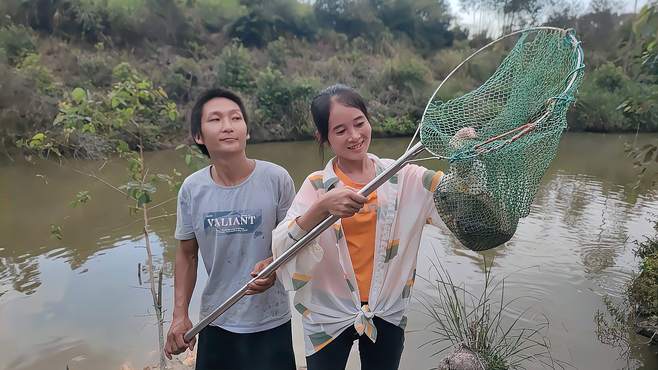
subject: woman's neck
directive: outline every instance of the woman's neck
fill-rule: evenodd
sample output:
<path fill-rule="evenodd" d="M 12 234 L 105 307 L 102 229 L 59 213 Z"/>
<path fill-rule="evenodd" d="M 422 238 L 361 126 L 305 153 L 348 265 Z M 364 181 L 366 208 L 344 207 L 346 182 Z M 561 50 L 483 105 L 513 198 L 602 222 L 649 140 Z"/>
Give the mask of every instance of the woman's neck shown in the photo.
<path fill-rule="evenodd" d="M 367 183 L 375 177 L 375 167 L 373 162 L 367 155 L 363 159 L 355 160 L 351 160 L 338 157 L 336 160 L 336 164 L 340 170 L 352 180 L 359 183 Z"/>
<path fill-rule="evenodd" d="M 244 152 L 238 155 L 212 159 L 211 175 L 213 179 L 213 181 L 222 186 L 233 186 L 238 185 L 251 175 L 251 174 L 255 168 L 255 161 L 246 157 Z"/>

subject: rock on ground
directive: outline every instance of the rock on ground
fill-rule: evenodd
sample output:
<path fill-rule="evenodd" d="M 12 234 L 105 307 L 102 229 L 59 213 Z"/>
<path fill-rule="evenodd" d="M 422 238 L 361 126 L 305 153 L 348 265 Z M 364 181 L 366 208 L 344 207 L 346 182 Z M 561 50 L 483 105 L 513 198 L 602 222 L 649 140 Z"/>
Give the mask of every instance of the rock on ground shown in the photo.
<path fill-rule="evenodd" d="M 484 363 L 478 354 L 474 352 L 464 344 L 460 343 L 454 352 L 447 356 L 439 363 L 438 370 L 486 370 Z"/>

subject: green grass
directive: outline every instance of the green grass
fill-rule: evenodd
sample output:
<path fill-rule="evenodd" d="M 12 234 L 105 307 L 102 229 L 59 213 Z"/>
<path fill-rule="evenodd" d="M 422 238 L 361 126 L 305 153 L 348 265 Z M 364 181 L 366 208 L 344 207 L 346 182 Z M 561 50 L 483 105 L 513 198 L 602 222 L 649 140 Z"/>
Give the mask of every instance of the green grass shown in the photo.
<path fill-rule="evenodd" d="M 522 325 L 529 320 L 530 308 L 522 309 L 519 314 L 513 314 L 511 320 L 507 318 L 509 313 L 515 311 L 517 303 L 524 297 L 510 298 L 505 295 L 505 278 L 497 280 L 492 276 L 491 262 L 485 259 L 485 270 L 483 276 L 484 287 L 481 294 L 470 293 L 465 286 L 456 284 L 446 269 L 440 264 L 432 263 L 436 277 L 430 282 L 434 288 L 431 296 L 421 302 L 432 320 L 431 328 L 434 338 L 423 345 L 440 347 L 432 356 L 444 355 L 461 343 L 480 356 L 487 370 L 508 369 L 522 369 L 529 365 L 533 369 L 539 366 L 546 368 L 564 368 L 569 364 L 551 357 L 550 344 L 545 335 L 549 325 L 548 319 L 544 316 L 544 320 L 529 327 Z"/>

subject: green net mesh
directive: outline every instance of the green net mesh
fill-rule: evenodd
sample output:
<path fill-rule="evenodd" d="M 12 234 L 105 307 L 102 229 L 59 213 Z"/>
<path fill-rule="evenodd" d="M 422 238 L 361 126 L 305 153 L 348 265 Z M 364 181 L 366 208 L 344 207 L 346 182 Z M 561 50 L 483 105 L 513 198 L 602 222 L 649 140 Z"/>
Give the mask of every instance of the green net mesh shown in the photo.
<path fill-rule="evenodd" d="M 450 166 L 434 194 L 435 205 L 445 224 L 467 248 L 478 251 L 493 248 L 509 240 L 515 232 L 519 219 L 527 215 L 543 175 L 556 154 L 561 134 L 567 126 L 566 116 L 582 77 L 583 67 L 579 54 L 580 46 L 569 32 L 558 30 L 531 30 L 520 34 L 518 41 L 491 77 L 477 89 L 457 98 L 445 101 L 435 98 L 429 103 L 420 126 L 420 139 L 426 149 L 436 156 L 449 159 Z M 459 138 L 458 131 L 470 127 L 475 129 L 476 137 Z"/>

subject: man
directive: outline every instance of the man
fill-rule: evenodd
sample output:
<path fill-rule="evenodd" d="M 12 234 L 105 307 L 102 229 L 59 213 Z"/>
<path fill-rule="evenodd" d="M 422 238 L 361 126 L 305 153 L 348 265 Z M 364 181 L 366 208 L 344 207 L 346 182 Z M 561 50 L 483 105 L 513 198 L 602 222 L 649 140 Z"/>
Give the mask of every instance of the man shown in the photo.
<path fill-rule="evenodd" d="M 200 150 L 209 157 L 212 164 L 196 172 L 185 179 L 178 196 L 177 221 L 175 236 L 180 242 L 175 261 L 175 291 L 173 317 L 165 348 L 166 357 L 194 348 L 195 339 L 185 343 L 183 336 L 192 326 L 188 313 L 189 304 L 195 285 L 199 250 L 209 277 L 201 298 L 201 317 L 205 317 L 271 262 L 271 231 L 285 216 L 295 194 L 294 184 L 286 170 L 272 163 L 247 158 L 245 150 L 248 133 L 248 121 L 242 100 L 235 93 L 222 89 L 213 89 L 203 94 L 197 101 L 191 112 L 191 134 Z M 272 273 L 271 278 L 258 280 L 250 286 L 246 296 L 211 324 L 200 332 L 196 369 L 257 370 L 295 370 L 295 365 L 292 344 L 289 303 L 287 293 Z"/>

